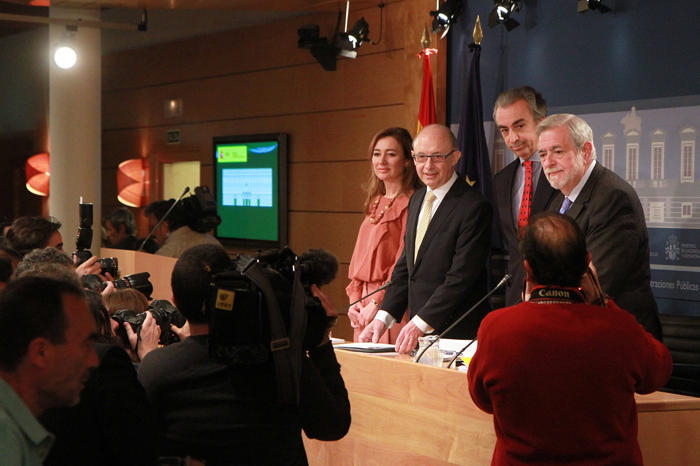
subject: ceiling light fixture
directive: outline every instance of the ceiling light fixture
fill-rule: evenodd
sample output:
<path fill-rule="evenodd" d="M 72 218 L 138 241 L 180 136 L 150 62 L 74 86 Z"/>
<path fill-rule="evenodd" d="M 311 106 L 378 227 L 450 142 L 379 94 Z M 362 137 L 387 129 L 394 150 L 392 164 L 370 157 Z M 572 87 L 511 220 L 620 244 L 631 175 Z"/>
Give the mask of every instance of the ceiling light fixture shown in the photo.
<path fill-rule="evenodd" d="M 494 0 L 494 7 L 488 18 L 488 25 L 492 28 L 496 27 L 498 24 L 503 23 L 507 30 L 510 31 L 521 24 L 511 17 L 512 12 L 520 11 L 521 5 L 520 0 Z"/>
<path fill-rule="evenodd" d="M 610 8 L 602 4 L 602 0 L 578 0 L 578 13 L 586 13 L 589 9 L 593 10 L 597 10 L 601 13 L 606 13 L 612 11 Z"/>
<path fill-rule="evenodd" d="M 463 9 L 463 0 L 445 0 L 438 8 L 436 11 L 431 11 L 430 15 L 435 17 L 432 22 L 431 33 L 436 34 L 440 31 L 444 31 L 441 37 L 441 39 L 445 37 L 454 21 Z"/>
<path fill-rule="evenodd" d="M 339 12 L 334 35 L 330 40 L 325 37 L 320 37 L 320 27 L 314 24 L 305 25 L 297 30 L 299 38 L 297 47 L 308 49 L 326 71 L 335 71 L 337 56 L 341 55 L 351 58 L 357 57 L 357 49 L 365 42 L 375 45 L 381 41 L 383 26 L 383 13 L 384 3 L 379 4 L 380 12 L 380 29 L 379 38 L 376 42 L 369 40 L 369 25 L 362 16 L 348 32 L 349 0 L 346 4 L 345 33 L 339 33 L 342 16 L 342 12 Z"/>
<path fill-rule="evenodd" d="M 77 60 L 77 56 L 74 44 L 74 36 L 77 31 L 77 26 L 66 25 L 66 34 L 57 45 L 54 54 L 54 63 L 60 68 L 65 69 L 69 69 L 73 67 Z"/>

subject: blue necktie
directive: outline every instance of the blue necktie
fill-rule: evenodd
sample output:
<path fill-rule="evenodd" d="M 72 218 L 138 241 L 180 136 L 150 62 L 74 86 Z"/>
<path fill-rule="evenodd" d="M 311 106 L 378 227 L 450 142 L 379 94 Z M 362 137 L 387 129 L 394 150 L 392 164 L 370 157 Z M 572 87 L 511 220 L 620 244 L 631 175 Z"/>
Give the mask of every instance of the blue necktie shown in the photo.
<path fill-rule="evenodd" d="M 572 201 L 567 197 L 566 196 L 559 211 L 560 214 L 566 214 L 567 210 L 568 211 L 572 204 Z"/>

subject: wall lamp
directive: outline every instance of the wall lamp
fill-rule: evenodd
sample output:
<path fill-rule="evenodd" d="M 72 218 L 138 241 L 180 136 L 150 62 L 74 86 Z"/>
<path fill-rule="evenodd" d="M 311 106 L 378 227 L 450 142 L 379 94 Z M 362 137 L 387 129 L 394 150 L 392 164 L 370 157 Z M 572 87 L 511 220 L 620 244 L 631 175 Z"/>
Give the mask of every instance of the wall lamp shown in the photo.
<path fill-rule="evenodd" d="M 25 171 L 27 180 L 26 185 L 27 189 L 34 194 L 41 196 L 49 196 L 49 186 L 50 176 L 49 172 L 50 166 L 50 158 L 49 153 L 41 153 L 32 156 L 28 159 L 25 165 Z"/>
<path fill-rule="evenodd" d="M 520 0 L 494 0 L 494 7 L 488 18 L 488 25 L 492 28 L 496 27 L 498 24 L 503 23 L 507 30 L 510 31 L 521 24 L 511 17 L 511 14 L 520 10 L 521 6 Z"/>
<path fill-rule="evenodd" d="M 602 0 L 578 0 L 578 13 L 586 13 L 589 9 L 594 10 L 598 10 L 601 14 L 606 13 L 612 11 L 610 8 L 602 4 Z"/>
<path fill-rule="evenodd" d="M 73 38 L 77 30 L 77 26 L 66 25 L 66 36 L 60 40 L 55 49 L 54 56 L 54 61 L 57 66 L 63 69 L 68 69 L 73 67 L 77 60 L 77 54 L 75 50 L 74 40 Z"/>
<path fill-rule="evenodd" d="M 463 0 L 445 0 L 436 11 L 431 11 L 430 15 L 435 17 L 432 22 L 431 33 L 436 34 L 440 31 L 444 31 L 441 37 L 441 39 L 445 37 L 454 21 L 463 9 Z"/>

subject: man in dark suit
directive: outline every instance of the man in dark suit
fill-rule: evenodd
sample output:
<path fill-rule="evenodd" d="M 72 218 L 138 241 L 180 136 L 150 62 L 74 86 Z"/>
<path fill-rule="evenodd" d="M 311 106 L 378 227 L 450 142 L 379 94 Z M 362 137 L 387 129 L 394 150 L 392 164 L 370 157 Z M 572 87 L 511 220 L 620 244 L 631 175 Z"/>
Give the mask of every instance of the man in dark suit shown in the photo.
<path fill-rule="evenodd" d="M 512 277 L 506 288 L 505 306 L 513 306 L 521 300 L 521 289 L 525 276 L 522 257 L 519 251 L 520 231 L 526 224 L 529 217 L 544 210 L 556 192 L 545 179 L 537 149 L 538 138 L 536 132 L 537 124 L 546 117 L 547 104 L 540 94 L 528 85 L 503 92 L 495 103 L 493 116 L 506 144 L 517 158 L 494 176 L 494 199 L 503 235 L 506 240 L 509 255 L 508 272 Z"/>
<path fill-rule="evenodd" d="M 411 320 L 401 331 L 396 341 L 396 351 L 406 354 L 414 349 L 420 337 L 427 333 L 440 334 L 486 294 L 486 262 L 489 252 L 493 212 L 491 206 L 477 191 L 456 175 L 454 168 L 461 155 L 452 132 L 442 125 L 429 125 L 413 141 L 413 156 L 418 174 L 426 186 L 415 192 L 409 203 L 404 249 L 394 269 L 391 280 L 394 285 L 387 290 L 380 310 L 372 323 L 361 334 L 360 341 L 375 341 L 409 309 Z M 490 310 L 488 303 L 484 303 L 445 336 L 452 338 L 475 338 L 481 320 Z"/>
<path fill-rule="evenodd" d="M 549 210 L 557 210 L 575 219 L 585 233 L 587 249 L 592 253 L 592 261 L 597 270 L 602 290 L 613 297 L 618 306 L 634 315 L 639 323 L 656 338 L 661 340 L 662 334 L 657 305 L 650 286 L 649 243 L 644 212 L 637 194 L 629 184 L 613 172 L 597 163 L 592 131 L 585 121 L 573 115 L 564 114 L 547 117 L 538 127 L 539 151 L 543 169 L 551 185 L 561 191 L 551 202 Z"/>

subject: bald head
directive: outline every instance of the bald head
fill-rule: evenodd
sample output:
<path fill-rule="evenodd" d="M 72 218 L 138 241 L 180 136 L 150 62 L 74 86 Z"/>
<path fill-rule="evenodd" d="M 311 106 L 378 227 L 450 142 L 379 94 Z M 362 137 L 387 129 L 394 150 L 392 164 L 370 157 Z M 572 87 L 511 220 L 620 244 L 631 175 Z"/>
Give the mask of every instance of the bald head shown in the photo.
<path fill-rule="evenodd" d="M 432 190 L 439 188 L 448 182 L 454 173 L 454 168 L 461 155 L 457 148 L 457 144 L 454 135 L 450 129 L 442 125 L 434 124 L 425 127 L 416 137 L 413 142 L 414 154 L 414 158 L 418 175 L 423 183 Z M 436 162 L 434 158 L 430 157 L 424 162 L 419 162 L 419 157 L 424 155 L 430 156 L 441 155 L 447 155 L 446 159 L 440 162 Z"/>

